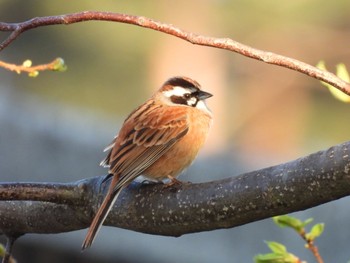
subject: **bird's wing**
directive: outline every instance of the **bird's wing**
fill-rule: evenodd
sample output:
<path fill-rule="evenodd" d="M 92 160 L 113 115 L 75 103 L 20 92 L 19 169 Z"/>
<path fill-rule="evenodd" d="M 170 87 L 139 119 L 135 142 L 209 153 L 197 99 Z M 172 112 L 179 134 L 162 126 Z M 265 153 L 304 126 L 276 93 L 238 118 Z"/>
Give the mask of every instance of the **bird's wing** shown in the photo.
<path fill-rule="evenodd" d="M 144 104 L 128 116 L 119 134 L 115 139 L 114 144 L 103 163 L 109 165 L 111 174 L 118 174 L 120 178 L 118 183 L 115 187 L 115 192 L 125 184 L 133 180 L 154 163 L 178 141 L 188 132 L 189 127 L 188 122 L 188 118 L 185 107 L 168 107 L 159 105 L 155 105 L 149 102 L 151 104 Z"/>
<path fill-rule="evenodd" d="M 116 135 L 113 140 L 109 145 L 104 148 L 103 152 L 108 152 L 107 156 L 100 162 L 100 166 L 106 167 L 104 168 L 110 167 L 109 162 L 111 153 L 113 148 L 115 144 L 115 142 L 118 137 L 118 135 Z"/>

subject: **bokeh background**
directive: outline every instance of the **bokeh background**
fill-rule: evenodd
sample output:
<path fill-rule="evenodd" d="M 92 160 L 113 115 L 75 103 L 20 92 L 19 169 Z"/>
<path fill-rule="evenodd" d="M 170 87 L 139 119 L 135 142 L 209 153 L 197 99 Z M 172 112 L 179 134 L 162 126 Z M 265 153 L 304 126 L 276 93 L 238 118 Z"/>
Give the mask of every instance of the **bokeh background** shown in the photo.
<path fill-rule="evenodd" d="M 114 136 L 126 115 L 149 96 L 170 76 L 185 75 L 200 81 L 204 89 L 214 94 L 208 103 L 215 116 L 215 123 L 207 143 L 194 165 L 181 178 L 195 182 L 214 180 L 288 161 L 350 139 L 349 105 L 334 99 L 318 81 L 292 71 L 263 63 L 226 51 L 193 45 L 165 34 L 130 25 L 108 22 L 86 22 L 65 26 L 61 25 L 39 28 L 26 32 L 0 54 L 0 60 L 19 64 L 30 58 L 34 64 L 45 63 L 57 57 L 63 57 L 69 69 L 65 73 L 45 72 L 34 78 L 0 69 L 0 181 L 67 182 L 107 173 L 97 165 L 104 156 L 102 150 Z M 1 0 L 0 5 L 0 21 L 9 22 L 23 21 L 38 16 L 58 15 L 86 10 L 98 10 L 146 16 L 200 34 L 216 37 L 228 37 L 253 47 L 292 57 L 314 65 L 320 60 L 325 60 L 329 69 L 334 70 L 334 65 L 340 62 L 350 65 L 350 2 L 346 0 L 331 1 L 319 0 L 278 2 L 270 0 L 137 1 L 37 1 Z M 16 244 L 14 252 L 18 262 L 191 262 L 252 262 L 253 255 L 269 252 L 263 240 L 273 240 L 287 244 L 289 250 L 309 262 L 314 261 L 299 238 L 291 232 L 278 229 L 269 219 L 236 228 L 188 235 L 178 238 L 153 236 L 120 229 L 104 227 L 90 250 L 81 254 L 80 249 L 86 230 L 54 235 L 25 235 Z M 348 247 L 350 237 L 348 213 L 349 197 L 295 214 L 302 219 L 314 217 L 316 221 L 326 223 L 325 233 L 317 243 L 326 262 L 347 262 L 350 258 Z M 0 40 L 9 34 L 1 32 Z"/>

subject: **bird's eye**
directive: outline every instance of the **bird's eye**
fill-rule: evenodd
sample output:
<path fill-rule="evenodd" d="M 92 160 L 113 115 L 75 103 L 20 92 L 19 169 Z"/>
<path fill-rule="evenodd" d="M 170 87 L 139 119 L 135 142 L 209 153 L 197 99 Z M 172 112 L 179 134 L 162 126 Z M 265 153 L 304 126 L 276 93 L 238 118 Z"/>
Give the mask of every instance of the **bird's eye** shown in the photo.
<path fill-rule="evenodd" d="M 190 99 L 191 98 L 191 94 L 187 93 L 185 95 L 184 93 L 184 97 L 187 99 Z"/>

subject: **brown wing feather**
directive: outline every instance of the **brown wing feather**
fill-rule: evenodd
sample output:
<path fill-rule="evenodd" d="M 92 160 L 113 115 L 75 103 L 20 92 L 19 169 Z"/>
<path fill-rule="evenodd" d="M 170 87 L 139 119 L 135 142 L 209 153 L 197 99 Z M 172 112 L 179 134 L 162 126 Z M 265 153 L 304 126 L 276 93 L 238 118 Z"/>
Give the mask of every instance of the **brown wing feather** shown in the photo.
<path fill-rule="evenodd" d="M 160 105 L 154 105 L 149 101 L 137 109 L 126 119 L 122 128 L 119 134 L 115 139 L 114 144 L 103 163 L 110 167 L 109 173 L 117 174 L 121 177 L 118 183 L 115 187 L 116 191 L 127 182 L 131 182 L 151 165 L 155 162 L 179 140 L 188 132 L 188 120 L 185 107 L 164 107 Z M 134 126 L 135 122 L 139 124 Z"/>

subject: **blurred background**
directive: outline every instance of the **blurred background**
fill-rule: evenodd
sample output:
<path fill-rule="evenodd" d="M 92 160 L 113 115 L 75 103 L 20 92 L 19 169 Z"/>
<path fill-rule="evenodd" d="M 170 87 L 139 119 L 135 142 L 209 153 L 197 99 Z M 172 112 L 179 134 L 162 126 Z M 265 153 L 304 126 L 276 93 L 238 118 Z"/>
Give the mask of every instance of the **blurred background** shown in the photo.
<path fill-rule="evenodd" d="M 331 146 L 349 140 L 349 105 L 336 101 L 318 81 L 287 69 L 265 64 L 227 51 L 193 45 L 171 36 L 134 26 L 109 22 L 86 22 L 66 26 L 60 25 L 39 28 L 26 32 L 0 54 L 0 60 L 20 64 L 28 58 L 35 64 L 46 63 L 61 56 L 69 67 L 65 73 L 41 72 L 37 78 L 30 78 L 25 74 L 17 74 L 0 68 L 0 181 L 68 182 L 107 173 L 97 165 L 104 156 L 102 149 L 110 142 L 128 113 L 145 100 L 168 78 L 177 75 L 185 75 L 196 79 L 204 89 L 215 95 L 207 102 L 214 114 L 215 122 L 207 143 L 196 162 L 181 178 L 195 182 L 219 179 L 288 161 Z M 315 65 L 320 60 L 325 60 L 329 70 L 334 70 L 334 65 L 341 62 L 350 65 L 350 38 L 349 1 L 297 0 L 280 3 L 272 0 L 200 1 L 112 1 L 25 1 L 0 1 L 0 22 L 17 22 L 40 16 L 57 15 L 87 10 L 106 11 L 146 16 L 205 36 L 228 37 L 256 48 L 281 54 Z M 115 228 L 103 227 L 92 248 L 81 254 L 80 247 L 87 230 L 53 235 L 26 235 L 17 241 L 13 254 L 19 262 L 160 262 L 253 262 L 253 255 L 269 252 L 263 240 L 274 240 L 286 244 L 289 250 L 310 263 L 314 260 L 294 232 L 278 229 L 270 219 L 231 229 L 186 235 L 178 238 L 153 236 Z M 326 262 L 347 262 L 350 258 L 348 247 L 350 232 L 342 230 L 349 227 L 349 197 L 343 199 L 295 214 L 302 219 L 314 217 L 317 222 L 326 222 L 325 234 L 316 242 Z M 8 33 L 0 32 L 0 40 L 5 39 Z"/>

